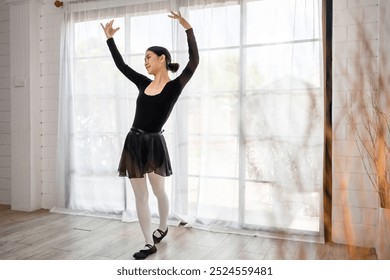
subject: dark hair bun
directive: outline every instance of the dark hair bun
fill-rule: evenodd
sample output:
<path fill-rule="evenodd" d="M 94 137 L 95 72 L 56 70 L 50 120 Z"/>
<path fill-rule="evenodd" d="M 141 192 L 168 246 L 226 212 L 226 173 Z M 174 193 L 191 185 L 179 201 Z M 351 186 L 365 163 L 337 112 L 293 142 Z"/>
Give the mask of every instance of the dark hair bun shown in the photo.
<path fill-rule="evenodd" d="M 169 71 L 170 71 L 174 73 L 178 71 L 180 65 L 178 64 L 180 63 L 168 63 L 167 67 Z"/>

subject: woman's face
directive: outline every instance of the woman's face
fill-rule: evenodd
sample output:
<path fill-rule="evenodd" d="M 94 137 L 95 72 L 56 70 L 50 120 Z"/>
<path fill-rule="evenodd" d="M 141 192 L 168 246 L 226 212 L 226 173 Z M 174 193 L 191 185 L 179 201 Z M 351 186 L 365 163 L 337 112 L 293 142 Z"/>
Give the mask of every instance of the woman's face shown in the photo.
<path fill-rule="evenodd" d="M 154 75 L 163 69 L 166 68 L 165 65 L 165 56 L 163 55 L 159 56 L 155 53 L 151 51 L 146 51 L 145 55 L 144 64 L 146 69 L 149 74 Z"/>

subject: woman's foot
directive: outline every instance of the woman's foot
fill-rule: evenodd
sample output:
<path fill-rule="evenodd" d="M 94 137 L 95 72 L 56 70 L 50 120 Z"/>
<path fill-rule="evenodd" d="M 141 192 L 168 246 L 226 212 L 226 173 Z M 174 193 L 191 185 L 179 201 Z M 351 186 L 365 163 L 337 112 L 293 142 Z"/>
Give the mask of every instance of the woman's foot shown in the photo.
<path fill-rule="evenodd" d="M 135 259 L 140 260 L 147 258 L 148 256 L 157 252 L 157 248 L 154 245 L 146 244 L 144 248 L 138 252 L 136 252 L 133 256 Z"/>
<path fill-rule="evenodd" d="M 153 239 L 155 244 L 157 244 L 166 236 L 168 232 L 168 227 L 165 232 L 159 229 L 156 229 L 153 233 Z"/>

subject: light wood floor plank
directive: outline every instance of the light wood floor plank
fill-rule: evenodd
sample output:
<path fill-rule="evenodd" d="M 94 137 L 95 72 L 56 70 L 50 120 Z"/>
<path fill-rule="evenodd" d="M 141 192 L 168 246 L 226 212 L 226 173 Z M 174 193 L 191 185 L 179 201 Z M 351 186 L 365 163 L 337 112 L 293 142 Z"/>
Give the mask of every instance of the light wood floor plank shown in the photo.
<path fill-rule="evenodd" d="M 132 255 L 143 247 L 144 239 L 138 223 L 124 223 L 118 220 L 72 215 L 50 213 L 46 210 L 30 212 L 11 211 L 9 207 L 0 205 L 0 259 L 23 260 L 21 259 L 43 260 L 133 260 Z M 163 260 L 168 259 L 181 260 L 233 260 L 237 259 L 248 260 L 274 259 L 311 260 L 319 259 L 324 260 L 362 259 L 367 260 L 376 259 L 375 249 L 371 248 L 361 248 L 330 243 L 323 244 L 292 241 L 273 238 L 259 237 L 226 233 L 218 233 L 181 226 L 170 226 L 168 235 L 161 243 L 157 244 L 158 252 L 147 258 L 153 260 Z"/>

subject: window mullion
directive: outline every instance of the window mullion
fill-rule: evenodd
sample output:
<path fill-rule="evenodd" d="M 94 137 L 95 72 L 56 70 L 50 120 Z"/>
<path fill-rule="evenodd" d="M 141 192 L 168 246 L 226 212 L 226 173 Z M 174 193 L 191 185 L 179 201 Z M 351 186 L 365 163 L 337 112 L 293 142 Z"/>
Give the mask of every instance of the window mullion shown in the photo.
<path fill-rule="evenodd" d="M 130 35 L 131 37 L 131 32 L 125 32 L 125 55 L 128 54 L 130 54 L 130 44 L 131 40 Z M 128 180 L 124 179 L 126 180 L 123 180 L 125 196 L 125 203 L 124 207 L 126 212 L 128 208 L 127 202 L 128 204 L 128 197 L 127 190 L 129 189 Z M 124 20 L 125 31 L 127 30 L 131 30 L 131 18 L 129 14 L 125 15 Z M 118 103 L 119 100 L 120 99 L 116 99 Z M 127 91 L 131 90 L 129 89 L 125 90 Z M 131 56 L 132 55 L 129 55 L 129 59 Z M 127 62 L 130 63 L 130 62 L 131 61 Z M 118 122 L 119 124 L 119 119 Z"/>
<path fill-rule="evenodd" d="M 239 67 L 240 71 L 239 82 L 240 83 L 239 88 L 238 117 L 238 121 L 239 153 L 239 216 L 239 225 L 242 226 L 245 220 L 245 196 L 246 164 L 246 159 L 245 155 L 246 151 L 245 130 L 245 118 L 244 101 L 246 85 L 245 77 L 246 77 L 245 69 L 246 61 L 246 52 L 244 46 L 245 42 L 246 26 L 246 11 L 245 0 L 242 0 L 240 4 L 240 52 Z"/>

